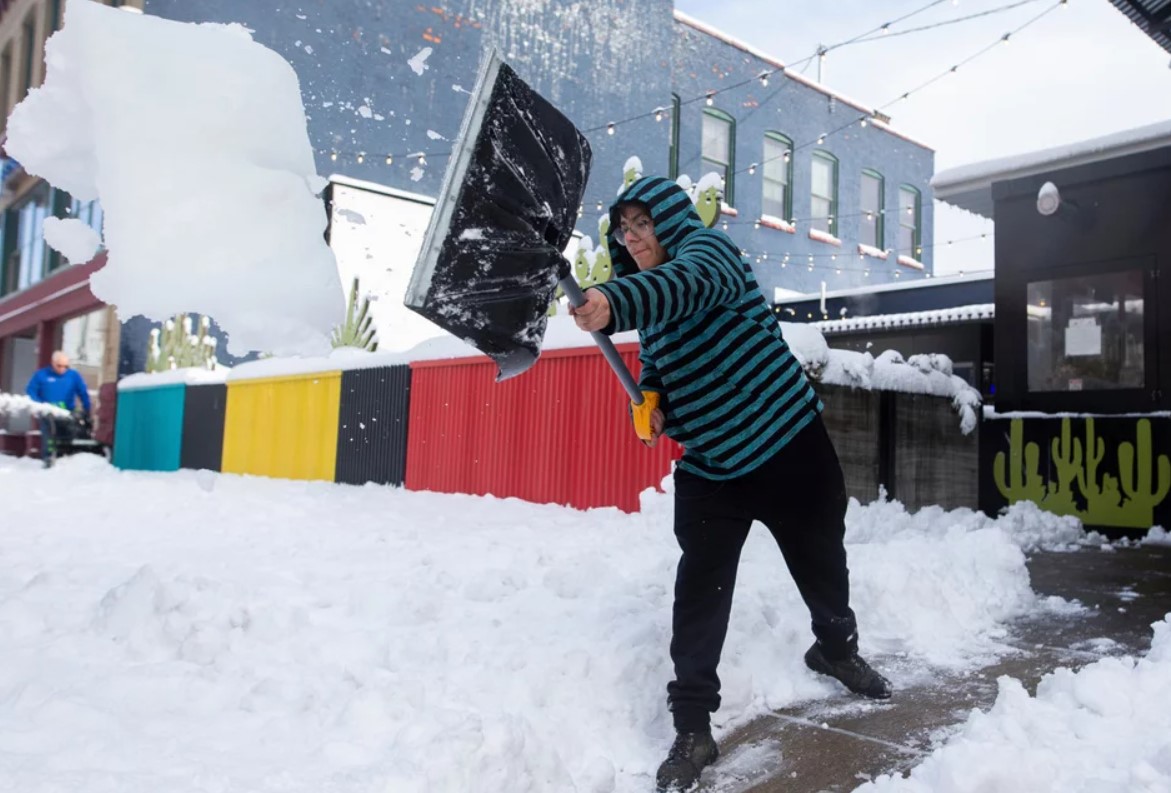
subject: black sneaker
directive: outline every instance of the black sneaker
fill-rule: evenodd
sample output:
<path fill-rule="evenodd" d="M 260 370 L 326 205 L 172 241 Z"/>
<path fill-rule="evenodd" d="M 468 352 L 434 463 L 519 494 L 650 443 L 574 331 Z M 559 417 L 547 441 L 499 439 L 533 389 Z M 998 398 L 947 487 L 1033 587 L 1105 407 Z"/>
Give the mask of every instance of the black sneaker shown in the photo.
<path fill-rule="evenodd" d="M 856 653 L 844 660 L 832 661 L 824 655 L 819 644 L 815 642 L 804 656 L 806 665 L 813 671 L 834 677 L 854 693 L 873 699 L 889 699 L 892 694 L 892 689 L 889 681 L 874 670 Z"/>
<path fill-rule="evenodd" d="M 657 771 L 657 788 L 660 793 L 667 791 L 688 791 L 698 783 L 702 769 L 716 760 L 719 755 L 718 747 L 709 730 L 702 732 L 679 732 L 665 760 Z"/>

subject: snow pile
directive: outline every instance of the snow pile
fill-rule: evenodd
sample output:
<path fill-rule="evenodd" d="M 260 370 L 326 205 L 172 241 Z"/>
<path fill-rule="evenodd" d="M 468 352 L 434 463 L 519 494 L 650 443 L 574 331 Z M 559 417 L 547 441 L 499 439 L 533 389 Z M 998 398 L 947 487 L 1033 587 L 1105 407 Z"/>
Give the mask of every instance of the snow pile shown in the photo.
<path fill-rule="evenodd" d="M 69 411 L 54 405 L 35 401 L 25 395 L 11 394 L 0 391 L 0 416 L 23 413 L 36 417 L 45 417 L 52 416 L 66 419 L 72 415 Z"/>
<path fill-rule="evenodd" d="M 966 793 L 970 791 L 1114 791 L 1121 793 L 1168 791 L 1171 787 L 1171 718 L 1166 702 L 1171 701 L 1171 627 L 1165 619 L 1154 624 L 1152 647 L 1145 658 L 1104 658 L 1076 672 L 1061 667 L 1038 684 L 1036 696 L 1031 698 L 1019 681 L 1009 677 L 1000 677 L 997 701 L 988 712 L 974 712 L 960 732 L 906 777 L 883 776 L 857 789 L 856 793 Z"/>
<path fill-rule="evenodd" d="M 78 219 L 62 219 L 54 217 L 44 219 L 43 230 L 45 242 L 53 249 L 59 252 L 72 264 L 80 264 L 91 260 L 101 245 L 101 238 L 97 231 Z"/>
<path fill-rule="evenodd" d="M 514 500 L 186 472 L 166 475 L 119 471 L 86 454 L 45 472 L 29 461 L 0 459 L 0 502 L 5 504 L 4 566 L 0 566 L 0 687 L 0 750 L 21 758 L 4 769 L 13 790 L 247 791 L 580 791 L 620 793 L 648 790 L 673 730 L 664 702 L 674 574 L 678 557 L 668 494 L 646 493 L 642 515 L 605 508 L 586 512 Z M 1006 523 L 965 511 L 928 510 L 910 516 L 895 502 L 849 506 L 847 548 L 862 648 L 900 686 L 1012 650 L 1001 643 L 1005 621 L 1045 606 L 1030 590 L 1021 548 Z M 765 711 L 838 693 L 839 686 L 806 670 L 801 656 L 811 640 L 808 615 L 769 533 L 757 526 L 745 546 L 721 673 L 724 703 L 715 723 L 721 735 Z"/>
<path fill-rule="evenodd" d="M 132 390 L 170 385 L 196 385 L 219 384 L 226 382 L 233 367 L 218 366 L 213 371 L 202 367 L 185 367 L 151 373 L 136 373 L 120 379 L 117 384 L 118 391 Z"/>
<path fill-rule="evenodd" d="M 859 388 L 949 397 L 961 419 L 961 432 L 971 434 L 978 424 L 978 411 L 983 401 L 980 393 L 952 371 L 952 363 L 947 356 L 939 354 L 916 355 L 906 360 L 896 351 L 889 350 L 874 358 L 870 353 L 829 348 L 822 333 L 811 324 L 781 322 L 782 334 L 811 379 L 822 383 Z"/>
<path fill-rule="evenodd" d="M 101 199 L 108 263 L 90 279 L 94 294 L 117 307 L 123 319 L 138 314 L 161 321 L 183 311 L 210 315 L 229 333 L 232 354 L 261 350 L 285 354 L 328 351 L 330 327 L 344 317 L 344 303 L 333 257 L 322 236 L 326 221 L 323 202 L 315 195 L 325 184 L 316 174 L 296 74 L 280 56 L 260 45 L 240 25 L 184 24 L 122 11 L 84 0 L 69 0 L 63 28 L 46 45 L 47 80 L 15 108 L 9 121 L 6 150 L 29 170 L 80 200 Z"/>

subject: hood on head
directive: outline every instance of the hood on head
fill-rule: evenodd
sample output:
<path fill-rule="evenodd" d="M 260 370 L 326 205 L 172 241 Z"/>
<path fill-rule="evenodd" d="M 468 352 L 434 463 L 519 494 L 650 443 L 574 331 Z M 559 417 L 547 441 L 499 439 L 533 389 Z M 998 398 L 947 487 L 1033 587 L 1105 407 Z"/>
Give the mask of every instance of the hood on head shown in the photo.
<path fill-rule="evenodd" d="M 705 227 L 687 193 L 674 181 L 662 177 L 650 176 L 635 181 L 619 197 L 609 209 L 610 224 L 606 237 L 615 275 L 619 277 L 638 272 L 638 266 L 626 248 L 618 244 L 614 237 L 614 231 L 619 225 L 619 210 L 623 205 L 638 201 L 646 206 L 653 222 L 655 236 L 666 251 L 669 259 L 674 258 L 683 239 L 690 234 Z"/>

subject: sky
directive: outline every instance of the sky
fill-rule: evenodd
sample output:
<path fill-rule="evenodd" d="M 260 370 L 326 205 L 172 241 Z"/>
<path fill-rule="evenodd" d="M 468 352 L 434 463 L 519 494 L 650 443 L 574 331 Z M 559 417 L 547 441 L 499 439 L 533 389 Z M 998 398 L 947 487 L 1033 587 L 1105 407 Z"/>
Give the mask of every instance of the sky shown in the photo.
<path fill-rule="evenodd" d="M 1062 145 L 1171 118 L 1171 57 L 1106 0 L 1071 0 L 955 73 L 884 111 L 891 115 L 893 127 L 935 148 L 937 170 Z M 905 36 L 892 35 L 830 51 L 822 65 L 822 82 L 867 106 L 880 107 L 947 70 L 1058 3 L 1054 0 L 1034 0 L 1009 11 Z M 710 0 L 676 0 L 676 8 L 788 63 L 799 62 L 823 45 L 845 41 L 928 5 L 928 0 L 804 0 L 778 5 L 770 0 L 721 0 L 716 13 Z M 991 222 L 937 202 L 935 229 L 937 275 L 992 267 L 992 244 L 982 240 L 945 245 L 993 229 Z M 947 0 L 890 28 L 891 34 L 1009 5 L 1013 0 Z M 804 74 L 816 78 L 818 65 L 815 58 Z"/>
<path fill-rule="evenodd" d="M 0 787 L 30 793 L 62 791 L 312 793 L 514 793 L 519 792 L 644 793 L 673 736 L 663 692 L 671 671 L 667 650 L 677 549 L 671 528 L 672 494 L 647 490 L 637 514 L 609 508 L 585 511 L 508 499 L 184 471 L 169 473 L 122 471 L 83 454 L 44 471 L 37 461 L 0 456 L 0 503 L 5 504 L 0 580 Z M 1000 518 L 930 507 L 910 515 L 895 501 L 848 508 L 846 540 L 862 652 L 903 691 L 1016 653 L 1011 622 L 1024 614 L 1074 621 L 1095 605 L 1038 595 L 1031 589 L 1025 554 L 1041 547 L 1101 554 L 1112 549 L 1077 523 L 1022 502 Z M 1032 793 L 1167 791 L 1171 785 L 1171 636 L 1161 636 L 1147 659 L 1126 658 L 1115 643 L 1095 643 L 1098 660 L 1079 673 L 1057 672 L 1032 696 L 1008 679 L 988 713 L 956 714 L 960 724 L 909 778 L 858 779 L 863 792 L 956 793 L 980 790 Z M 810 619 L 771 536 L 758 528 L 745 547 L 721 671 L 723 704 L 714 721 L 719 739 L 765 711 L 821 701 L 829 720 L 888 706 L 858 699 L 803 666 Z M 788 763 L 784 747 L 765 743 L 732 752 L 704 775 L 725 793 L 744 790 L 744 780 Z"/>

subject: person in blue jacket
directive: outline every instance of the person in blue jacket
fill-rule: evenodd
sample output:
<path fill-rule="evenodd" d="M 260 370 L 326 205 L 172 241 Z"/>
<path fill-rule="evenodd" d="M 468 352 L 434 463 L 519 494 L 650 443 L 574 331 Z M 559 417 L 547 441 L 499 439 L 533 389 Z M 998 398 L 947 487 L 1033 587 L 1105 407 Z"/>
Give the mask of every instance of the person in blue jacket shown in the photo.
<path fill-rule="evenodd" d="M 677 736 L 657 775 L 659 790 L 688 790 L 697 783 L 702 769 L 719 757 L 710 729 L 710 716 L 720 705 L 718 666 L 726 635 L 740 553 L 754 520 L 763 523 L 773 536 L 810 614 L 815 641 L 803 658 L 810 669 L 835 678 L 856 694 L 879 700 L 891 697 L 891 685 L 859 655 L 856 619 L 850 606 L 844 519 L 848 501 L 843 472 L 821 417 L 823 406 L 784 339 L 777 322 L 738 246 L 723 232 L 705 227 L 686 192 L 667 178 L 645 177 L 628 186 L 611 209 L 607 241 L 617 278 L 585 290 L 586 304 L 570 310 L 581 330 L 606 332 L 639 331 L 643 406 L 631 406 L 636 433 L 650 447 L 664 434 L 681 444 L 685 451 L 674 473 L 674 532 L 682 553 L 676 575 L 670 650 L 676 677 L 666 688 Z"/>
<path fill-rule="evenodd" d="M 80 374 L 69 366 L 69 357 L 62 351 L 55 351 L 52 355 L 50 365 L 35 372 L 27 385 L 26 392 L 33 401 L 52 405 L 73 412 L 79 400 L 84 414 L 89 414 L 91 406 L 88 390 Z M 55 423 L 43 415 L 39 420 L 42 459 L 46 467 L 51 465 L 53 446 L 55 442 Z"/>

